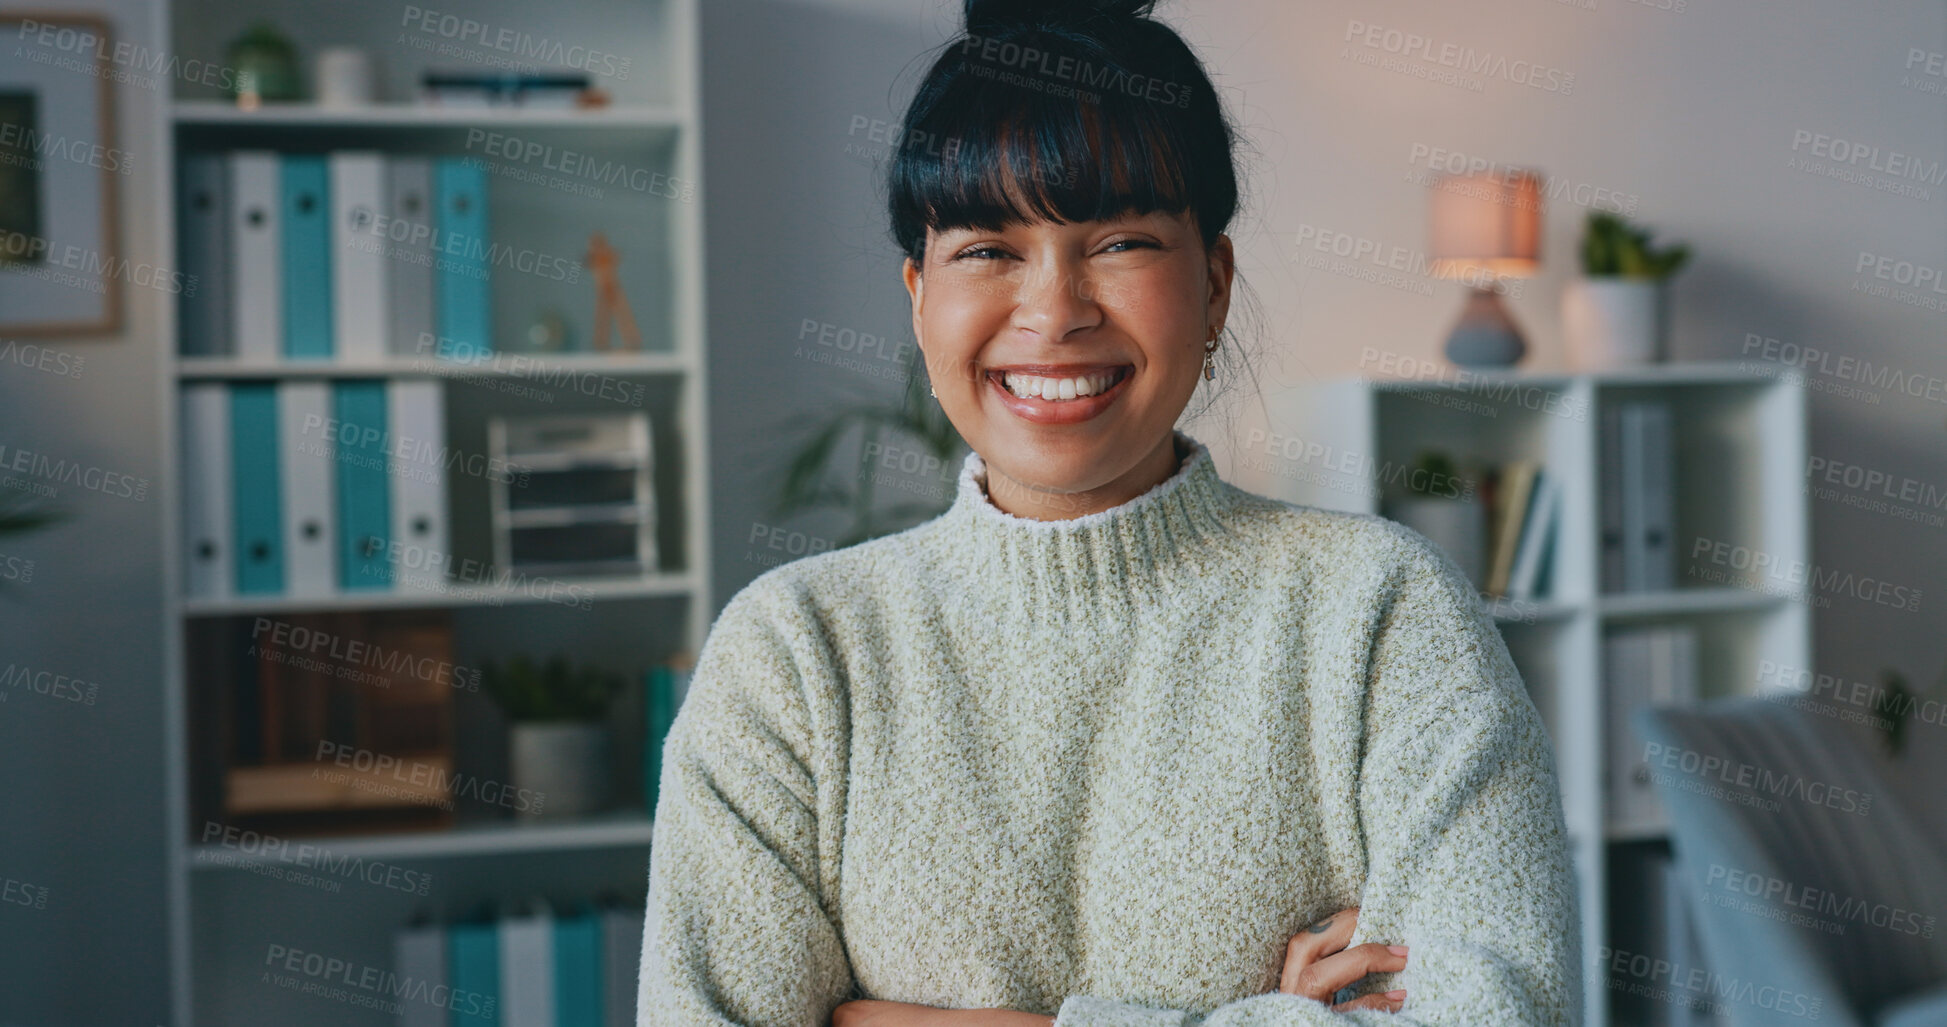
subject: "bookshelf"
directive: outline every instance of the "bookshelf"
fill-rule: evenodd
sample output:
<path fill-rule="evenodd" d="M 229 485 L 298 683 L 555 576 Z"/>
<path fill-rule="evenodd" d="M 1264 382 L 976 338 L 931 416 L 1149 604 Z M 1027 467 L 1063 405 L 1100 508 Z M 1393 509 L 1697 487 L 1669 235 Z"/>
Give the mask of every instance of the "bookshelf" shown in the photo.
<path fill-rule="evenodd" d="M 1691 553 L 1690 540 L 1707 539 L 1809 567 L 1811 559 L 1803 476 L 1806 463 L 1806 404 L 1803 389 L 1726 364 L 1665 364 L 1600 373 L 1453 370 L 1414 380 L 1360 378 L 1307 384 L 1270 398 L 1271 426 L 1246 440 L 1234 461 L 1237 484 L 1286 501 L 1364 513 L 1381 513 L 1385 468 L 1410 467 L 1424 448 L 1444 449 L 1459 459 L 1488 464 L 1534 459 L 1562 485 L 1549 589 L 1533 600 L 1485 599 L 1554 741 L 1583 917 L 1586 1025 L 1604 1027 L 1612 1022 L 1611 988 L 1595 952 L 1614 941 L 1637 911 L 1610 890 L 1610 864 L 1622 847 L 1666 840 L 1661 818 L 1622 818 L 1609 809 L 1603 773 L 1617 739 L 1605 713 L 1604 640 L 1608 632 L 1646 625 L 1680 625 L 1696 631 L 1696 700 L 1761 693 L 1760 664 L 1811 667 L 1811 597 L 1804 591 L 1733 573 Z M 1645 398 L 1667 403 L 1672 415 L 1676 588 L 1644 592 L 1606 592 L 1600 572 L 1603 411 L 1610 406 Z"/>
<path fill-rule="evenodd" d="M 307 79 L 318 48 L 356 44 L 374 55 L 383 102 L 350 109 L 289 102 L 244 111 L 196 82 L 179 81 L 161 112 L 170 204 L 162 213 L 165 252 L 178 253 L 177 175 L 182 156 L 247 149 L 318 155 L 340 150 L 499 160 L 488 193 L 494 236 L 536 251 L 582 258 L 589 232 L 600 229 L 623 253 L 619 276 L 642 336 L 641 349 L 530 351 L 524 336 L 540 310 L 570 311 L 582 347 L 596 293 L 588 274 L 569 284 L 494 268 L 491 299 L 494 350 L 453 359 L 402 351 L 351 359 L 250 359 L 197 353 L 180 338 L 178 310 L 168 310 L 161 368 L 165 595 L 165 712 L 172 1023 L 378 1024 L 395 1022 L 390 1013 L 260 982 L 267 945 L 306 950 L 363 967 L 389 967 L 395 932 L 417 916 L 458 917 L 489 903 L 541 897 L 565 907 L 606 892 L 641 900 L 654 825 L 639 803 L 571 820 L 528 822 L 476 810 L 441 828 L 292 833 L 284 841 L 311 847 L 303 881 L 292 861 L 225 834 L 208 813 L 211 703 L 207 653 L 231 626 L 257 618 L 440 611 L 450 618 L 456 664 L 557 649 L 628 672 L 701 648 L 714 609 L 711 594 L 697 9 L 694 0 L 603 0 L 545 11 L 503 0 L 471 4 L 467 15 L 548 43 L 566 42 L 631 58 L 627 77 L 594 77 L 612 101 L 594 109 L 428 106 L 402 101 L 421 70 L 464 68 L 487 52 L 402 26 L 398 7 L 319 7 L 291 0 L 166 0 L 159 9 L 174 55 L 221 65 L 227 40 L 263 17 L 297 41 Z M 652 421 L 658 567 L 640 574 L 558 575 L 556 595 L 504 581 L 451 579 L 435 589 L 360 589 L 308 594 L 189 595 L 183 537 L 182 389 L 200 383 L 358 382 L 428 382 L 442 391 L 447 446 L 484 455 L 489 421 L 497 415 L 643 411 Z M 454 551 L 487 551 L 487 482 L 455 474 L 446 483 Z M 486 132 L 594 161 L 589 181 L 547 182 L 548 167 L 525 167 L 480 147 Z M 377 866 L 424 889 L 401 889 L 345 869 Z M 637 391 L 636 405 L 610 403 L 616 385 Z"/>

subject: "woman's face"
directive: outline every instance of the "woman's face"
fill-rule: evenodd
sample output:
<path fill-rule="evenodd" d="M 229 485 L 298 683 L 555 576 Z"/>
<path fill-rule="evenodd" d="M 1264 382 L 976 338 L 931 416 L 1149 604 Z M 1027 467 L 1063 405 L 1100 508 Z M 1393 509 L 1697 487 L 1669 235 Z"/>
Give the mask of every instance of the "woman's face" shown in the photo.
<path fill-rule="evenodd" d="M 906 261 L 903 279 L 912 298 L 914 331 L 943 411 L 989 468 L 989 495 L 1000 510 L 1035 519 L 1063 519 L 1119 505 L 1172 474 L 1177 465 L 1170 434 L 1200 378 L 1206 343 L 1227 315 L 1234 264 L 1230 241 L 1222 235 L 1207 252 L 1191 214 L 1154 213 L 1093 222 L 1013 224 L 1001 230 L 955 229 L 928 232 L 924 266 Z"/>

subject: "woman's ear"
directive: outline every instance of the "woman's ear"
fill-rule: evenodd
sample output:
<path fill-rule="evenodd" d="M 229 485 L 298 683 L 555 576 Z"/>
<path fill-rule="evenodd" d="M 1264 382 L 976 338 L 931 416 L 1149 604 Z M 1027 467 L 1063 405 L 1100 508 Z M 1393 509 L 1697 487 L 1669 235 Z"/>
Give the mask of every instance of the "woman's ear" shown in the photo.
<path fill-rule="evenodd" d="M 918 263 L 909 257 L 904 260 L 902 268 L 902 278 L 911 302 L 912 312 L 912 325 L 915 339 L 918 344 L 921 337 L 920 331 L 921 311 L 923 301 L 923 279 Z"/>
<path fill-rule="evenodd" d="M 1227 316 L 1231 297 L 1231 288 L 1235 270 L 1235 258 L 1232 242 L 1227 234 L 1220 233 L 1208 251 L 1208 299 L 1207 316 L 1212 324 L 1223 324 Z"/>

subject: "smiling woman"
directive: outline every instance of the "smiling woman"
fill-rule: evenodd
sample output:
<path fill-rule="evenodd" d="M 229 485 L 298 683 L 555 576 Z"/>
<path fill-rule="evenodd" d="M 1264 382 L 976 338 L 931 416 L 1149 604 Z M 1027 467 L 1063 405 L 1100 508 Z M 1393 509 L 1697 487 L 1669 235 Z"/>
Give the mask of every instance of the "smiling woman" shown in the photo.
<path fill-rule="evenodd" d="M 1127 4 L 970 3 L 966 36 L 942 53 L 907 111 L 903 137 L 949 140 L 937 152 L 899 149 L 890 163 L 888 202 L 893 237 L 906 257 L 904 280 L 913 300 L 914 330 L 943 409 L 999 484 L 998 507 L 1029 519 L 1070 516 L 1119 505 L 1169 476 L 1178 464 L 1168 438 L 1204 370 L 1211 370 L 1231 298 L 1234 260 L 1226 230 L 1238 205 L 1232 129 L 1201 64 L 1176 33 Z"/>
<path fill-rule="evenodd" d="M 919 344 L 943 411 L 970 446 L 950 509 L 918 527 L 771 569 L 735 595 L 714 624 L 664 752 L 637 1020 L 646 1025 L 841 1027 L 1325 1027 L 1339 1023 L 1555 1025 L 1580 1017 L 1579 932 L 1552 749 L 1504 645 L 1460 571 L 1427 540 L 1387 520 L 1295 506 L 1236 489 L 1217 475 L 1209 448 L 1175 427 L 1218 357 L 1236 270 L 1226 229 L 1238 203 L 1230 129 L 1201 63 L 1141 0 L 970 0 L 966 34 L 940 53 L 910 106 L 890 173 L 888 203 Z"/>

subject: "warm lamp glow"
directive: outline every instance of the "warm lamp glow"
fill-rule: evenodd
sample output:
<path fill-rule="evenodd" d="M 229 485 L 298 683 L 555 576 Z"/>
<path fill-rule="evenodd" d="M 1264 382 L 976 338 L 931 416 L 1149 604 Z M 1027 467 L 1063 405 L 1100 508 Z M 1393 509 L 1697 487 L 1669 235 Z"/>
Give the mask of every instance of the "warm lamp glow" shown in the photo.
<path fill-rule="evenodd" d="M 1494 172 L 1444 175 L 1431 184 L 1429 200 L 1429 271 L 1440 278 L 1485 279 L 1532 276 L 1539 267 L 1542 205 L 1541 178 L 1531 170 L 1512 169 Z"/>

